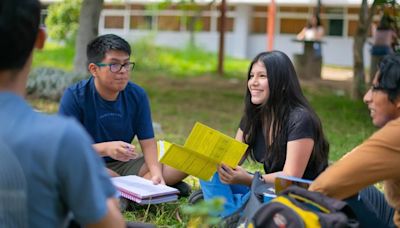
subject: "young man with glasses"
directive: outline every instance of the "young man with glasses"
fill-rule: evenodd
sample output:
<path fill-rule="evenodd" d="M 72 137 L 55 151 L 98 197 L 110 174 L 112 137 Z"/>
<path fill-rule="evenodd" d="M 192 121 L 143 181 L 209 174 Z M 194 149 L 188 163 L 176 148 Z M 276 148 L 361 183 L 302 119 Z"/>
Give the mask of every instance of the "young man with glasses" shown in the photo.
<path fill-rule="evenodd" d="M 157 148 L 153 130 L 149 101 L 144 89 L 129 81 L 130 73 L 133 69 L 135 64 L 130 60 L 131 50 L 129 43 L 120 37 L 112 34 L 108 34 L 97 37 L 87 45 L 88 70 L 92 74 L 89 79 L 81 81 L 70 87 L 65 91 L 60 104 L 59 113 L 76 118 L 86 129 L 95 141 L 94 147 L 100 156 L 104 158 L 107 167 L 111 176 L 138 175 L 150 179 L 155 183 L 171 185 L 178 188 L 182 195 L 189 195 L 190 186 L 180 181 L 188 175 L 167 166 L 160 164 L 157 157 Z M 136 149 L 131 143 L 135 136 L 137 137 L 144 156 L 138 156 Z"/>
<path fill-rule="evenodd" d="M 4 155 L 8 151 L 10 162 L 19 163 L 19 166 L 14 166 L 8 173 L 3 170 L 7 167 L 2 166 L 0 197 L 0 227 L 66 227 L 69 223 L 72 216 L 76 222 L 85 227 L 126 227 L 118 207 L 115 190 L 100 159 L 94 151 L 90 137 L 76 121 L 58 116 L 35 112 L 32 108 L 24 99 L 28 77 L 32 65 L 33 53 L 34 48 L 39 49 L 43 48 L 46 36 L 44 30 L 40 26 L 40 15 L 41 7 L 38 0 L 0 0 L 0 47 L 2 51 L 0 55 L 0 139 L 4 143 L 0 149 L 0 154 Z M 27 192 L 16 189 L 12 189 L 13 185 L 4 182 L 7 177 L 16 182 L 26 186 Z M 25 218 L 23 211 L 28 212 Z M 20 179 L 14 179 L 21 174 Z M 18 207 L 24 208 L 19 212 Z M 17 199 L 24 199 L 18 203 Z"/>
<path fill-rule="evenodd" d="M 310 186 L 310 190 L 321 192 L 329 196 L 340 199 L 344 199 L 356 194 L 362 189 L 379 181 L 384 181 L 384 190 L 387 201 L 395 210 L 393 221 L 396 226 L 400 227 L 400 173 L 399 169 L 400 165 L 400 54 L 392 54 L 387 56 L 383 59 L 375 76 L 372 87 L 368 90 L 364 97 L 364 101 L 367 105 L 371 116 L 373 125 L 380 129 L 360 145 L 347 154 L 321 174 Z M 383 198 L 380 200 L 370 194 L 370 199 L 364 199 L 375 201 L 374 205 L 381 210 L 374 210 L 379 214 L 378 218 L 384 223 L 389 226 L 394 223 L 386 221 L 391 217 L 389 208 L 384 206 L 385 202 Z M 367 221 L 372 216 L 364 216 L 362 220 Z M 373 226 L 370 222 L 366 227 L 371 227 Z"/>

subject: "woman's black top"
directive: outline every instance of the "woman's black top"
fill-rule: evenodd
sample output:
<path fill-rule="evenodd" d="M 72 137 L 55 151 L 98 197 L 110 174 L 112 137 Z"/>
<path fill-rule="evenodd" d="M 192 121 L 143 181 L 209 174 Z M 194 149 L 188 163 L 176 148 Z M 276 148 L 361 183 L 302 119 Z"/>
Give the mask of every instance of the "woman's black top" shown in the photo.
<path fill-rule="evenodd" d="M 280 151 L 285 153 L 285 159 L 280 162 L 273 158 L 277 156 L 265 156 L 269 152 L 266 145 L 265 138 L 261 125 L 257 127 L 256 131 L 255 140 L 253 147 L 253 153 L 255 157 L 256 161 L 264 164 L 264 169 L 266 174 L 281 171 L 283 170 L 285 160 L 286 160 L 286 154 L 287 142 L 292 141 L 299 139 L 306 138 L 310 138 L 314 140 L 314 146 L 315 144 L 315 135 L 317 134 L 316 127 L 310 113 L 306 109 L 300 108 L 295 108 L 291 113 L 287 124 L 286 125 L 287 130 L 286 143 L 280 146 L 281 150 Z M 303 178 L 308 179 L 314 179 L 327 167 L 328 161 L 320 162 L 312 161 L 311 156 L 307 166 Z M 244 126 L 241 120 L 240 128 L 243 130 Z M 270 158 L 265 160 L 266 157 Z"/>

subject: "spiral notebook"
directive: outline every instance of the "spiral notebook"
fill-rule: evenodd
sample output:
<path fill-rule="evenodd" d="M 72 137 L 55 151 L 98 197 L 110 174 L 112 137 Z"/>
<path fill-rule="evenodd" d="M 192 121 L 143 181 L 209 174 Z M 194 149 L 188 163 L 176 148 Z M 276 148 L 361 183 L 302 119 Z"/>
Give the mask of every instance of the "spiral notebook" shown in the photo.
<path fill-rule="evenodd" d="M 111 178 L 114 185 L 118 190 L 121 196 L 128 199 L 133 201 L 139 204 L 155 204 L 174 201 L 177 200 L 179 191 L 177 189 L 164 185 L 156 185 L 152 183 L 152 181 L 146 179 L 135 175 L 125 176 L 115 177 Z"/>

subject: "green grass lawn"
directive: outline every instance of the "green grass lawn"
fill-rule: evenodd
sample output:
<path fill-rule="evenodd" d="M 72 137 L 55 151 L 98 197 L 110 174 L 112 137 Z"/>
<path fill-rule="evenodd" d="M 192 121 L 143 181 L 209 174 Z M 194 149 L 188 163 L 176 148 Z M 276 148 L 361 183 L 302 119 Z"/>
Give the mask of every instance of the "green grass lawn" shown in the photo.
<path fill-rule="evenodd" d="M 67 71 L 71 71 L 73 68 L 73 59 L 75 52 L 73 48 L 71 47 L 67 47 L 48 42 L 45 45 L 45 49 L 42 51 L 36 51 L 34 55 L 33 63 L 33 67 L 37 67 L 41 66 L 52 67 L 62 69 Z"/>
<path fill-rule="evenodd" d="M 218 76 L 213 73 L 216 65 L 216 55 L 197 51 L 190 52 L 178 51 L 151 46 L 146 43 L 134 46 L 135 60 L 138 65 L 132 76 L 132 80 L 143 87 L 148 93 L 151 104 L 153 120 L 161 125 L 163 133 L 156 134 L 156 139 L 163 139 L 182 144 L 189 133 L 195 121 L 200 121 L 231 136 L 235 135 L 243 110 L 243 97 L 246 86 L 245 79 L 249 60 L 241 60 L 229 58 L 226 61 L 226 68 L 227 76 L 223 77 Z M 330 160 L 334 161 L 360 143 L 374 131 L 365 105 L 360 101 L 353 101 L 344 96 L 337 96 L 335 92 L 330 89 L 318 88 L 304 85 L 305 94 L 321 118 L 326 136 L 330 143 Z M 182 199 L 176 203 L 138 207 L 132 212 L 124 213 L 126 219 L 154 223 L 161 227 L 169 226 L 186 227 L 189 217 L 181 212 L 179 207 L 186 204 L 187 199 Z M 48 66 L 61 68 L 65 70 L 72 69 L 73 48 L 61 47 L 51 44 L 42 52 L 36 53 L 34 59 L 34 67 Z M 59 103 L 45 100 L 34 99 L 30 100 L 34 107 L 47 112 L 56 112 Z M 198 188 L 197 180 L 193 178 L 186 178 L 188 183 Z M 255 165 L 248 163 L 247 167 L 252 170 L 257 169 Z M 144 54 L 147 49 L 149 56 Z"/>

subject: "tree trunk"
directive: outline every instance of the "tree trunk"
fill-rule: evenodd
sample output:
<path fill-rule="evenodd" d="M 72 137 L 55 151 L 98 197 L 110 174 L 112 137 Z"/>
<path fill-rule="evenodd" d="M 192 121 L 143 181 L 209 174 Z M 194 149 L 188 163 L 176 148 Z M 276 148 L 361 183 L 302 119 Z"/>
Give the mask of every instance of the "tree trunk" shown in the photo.
<path fill-rule="evenodd" d="M 190 34 L 189 41 L 189 45 L 190 47 L 194 47 L 195 45 L 195 25 L 200 16 L 201 13 L 200 10 L 196 10 L 196 12 L 194 16 L 193 17 L 189 17 L 191 18 L 188 22 L 188 29 Z M 190 3 L 191 7 L 194 3 L 195 5 L 194 0 L 191 0 Z"/>
<path fill-rule="evenodd" d="M 189 17 L 191 18 L 188 22 L 188 29 L 190 34 L 189 39 L 189 47 L 193 47 L 196 45 L 195 34 L 196 33 L 195 28 L 196 23 L 198 22 L 201 17 L 202 13 L 204 9 L 200 9 L 195 9 L 195 13 L 193 17 Z M 189 4 L 192 6 L 196 4 L 195 0 L 190 0 Z M 207 7 L 210 7 L 213 3 L 214 5 L 215 0 L 212 0 L 212 1 L 208 3 Z"/>
<path fill-rule="evenodd" d="M 362 0 L 362 4 L 360 10 L 359 21 L 354 39 L 353 50 L 353 59 L 354 63 L 353 68 L 353 86 L 352 99 L 361 99 L 365 90 L 365 77 L 366 77 L 364 69 L 364 54 L 363 50 L 366 39 L 368 34 L 368 30 L 370 26 L 375 9 L 375 0 L 370 9 L 368 8 L 368 4 L 367 0 Z"/>
<path fill-rule="evenodd" d="M 87 73 L 86 45 L 93 39 L 98 35 L 98 26 L 100 15 L 103 5 L 103 0 L 83 0 L 81 8 L 79 22 L 79 27 L 75 47 L 74 67 L 74 71 L 80 73 Z"/>
<path fill-rule="evenodd" d="M 225 23 L 226 17 L 225 19 L 226 7 L 226 0 L 222 0 L 220 4 L 220 20 L 219 43 L 218 62 L 217 71 L 220 76 L 223 76 L 224 72 L 224 57 L 225 33 Z"/>

